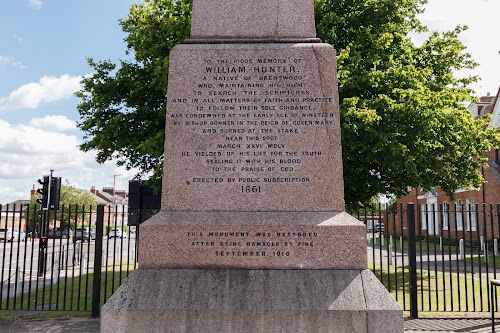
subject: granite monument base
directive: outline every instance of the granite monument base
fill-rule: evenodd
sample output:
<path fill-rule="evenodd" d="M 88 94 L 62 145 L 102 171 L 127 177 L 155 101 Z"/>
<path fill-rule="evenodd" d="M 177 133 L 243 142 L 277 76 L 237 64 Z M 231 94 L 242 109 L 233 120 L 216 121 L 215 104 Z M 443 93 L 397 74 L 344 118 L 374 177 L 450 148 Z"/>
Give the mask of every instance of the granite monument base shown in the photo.
<path fill-rule="evenodd" d="M 101 321 L 101 333 L 149 331 L 178 333 L 185 332 L 252 333 L 295 332 L 314 333 L 329 332 L 386 333 L 403 332 L 403 314 L 401 309 L 370 270 L 253 270 L 189 269 L 138 269 L 126 280 L 102 308 Z"/>
<path fill-rule="evenodd" d="M 140 234 L 140 268 L 149 268 L 264 269 L 365 269 L 367 265 L 366 242 L 366 225 L 345 212 L 160 212 L 141 225 Z"/>

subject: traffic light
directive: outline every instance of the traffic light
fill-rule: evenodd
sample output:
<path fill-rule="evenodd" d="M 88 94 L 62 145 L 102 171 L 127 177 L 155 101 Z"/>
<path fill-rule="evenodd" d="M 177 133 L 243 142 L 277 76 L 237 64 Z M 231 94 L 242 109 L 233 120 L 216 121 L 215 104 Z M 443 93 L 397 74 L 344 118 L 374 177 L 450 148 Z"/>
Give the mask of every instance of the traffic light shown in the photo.
<path fill-rule="evenodd" d="M 40 240 L 40 248 L 45 249 L 47 249 L 48 244 L 48 240 L 47 237 L 41 237 Z"/>
<path fill-rule="evenodd" d="M 42 185 L 42 188 L 37 189 L 37 193 L 41 194 L 42 197 L 36 200 L 37 203 L 41 204 L 42 207 L 47 207 L 49 191 L 49 176 L 43 176 L 43 179 L 38 179 L 38 183 Z"/>
<path fill-rule="evenodd" d="M 36 200 L 44 208 L 52 209 L 57 210 L 59 209 L 60 196 L 61 184 L 61 177 L 57 177 L 43 176 L 43 179 L 39 179 L 38 183 L 42 185 L 42 188 L 38 189 L 37 193 L 41 194 L 42 197 Z"/>
<path fill-rule="evenodd" d="M 60 199 L 61 183 L 61 177 L 52 177 L 52 181 L 50 193 L 51 193 L 50 198 L 50 205 L 49 209 L 51 209 L 58 210 L 59 208 Z"/>

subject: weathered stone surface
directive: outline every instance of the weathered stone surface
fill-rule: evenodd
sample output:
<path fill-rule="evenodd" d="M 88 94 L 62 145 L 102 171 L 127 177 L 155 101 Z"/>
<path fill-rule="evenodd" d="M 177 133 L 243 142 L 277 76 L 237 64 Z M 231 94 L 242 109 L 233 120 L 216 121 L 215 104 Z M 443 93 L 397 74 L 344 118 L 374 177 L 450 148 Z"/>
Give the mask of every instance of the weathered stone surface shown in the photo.
<path fill-rule="evenodd" d="M 141 268 L 205 268 L 294 269 L 365 269 L 367 264 L 366 249 L 366 225 L 346 213 L 326 212 L 161 212 L 141 225 L 140 238 L 141 247 L 139 260 Z"/>
<path fill-rule="evenodd" d="M 140 226 L 139 269 L 132 274 L 102 308 L 101 333 L 146 331 L 150 332 L 291 333 L 403 332 L 402 310 L 370 271 L 366 270 L 366 226 L 344 212 L 341 143 L 335 49 L 315 38 L 313 0 L 194 0 L 191 36 L 185 44 L 176 46 L 170 55 L 162 202 L 162 211 Z"/>
<path fill-rule="evenodd" d="M 404 325 L 402 311 L 398 303 L 397 303 L 370 270 L 366 270 L 361 272 L 365 292 L 365 296 L 367 311 L 368 332 L 378 333 L 391 332 L 401 332 Z"/>
<path fill-rule="evenodd" d="M 101 332 L 134 332 L 143 330 L 145 322 L 149 332 L 236 332 L 240 333 L 271 332 L 288 333 L 333 332 L 337 333 L 350 332 L 404 332 L 401 312 L 394 300 L 387 293 L 381 284 L 370 271 L 350 270 L 200 270 L 178 269 L 142 269 L 133 273 L 109 300 L 103 308 Z M 380 296 L 377 314 L 367 298 L 368 293 Z M 401 323 L 399 327 L 390 323 Z"/>
<path fill-rule="evenodd" d="M 341 149 L 335 50 L 329 44 L 314 44 L 266 44 L 180 45 L 173 50 L 170 59 L 162 204 L 164 211 L 344 211 Z"/>
<path fill-rule="evenodd" d="M 191 38 L 206 38 L 210 39 L 217 38 L 225 39 L 244 38 L 266 38 L 274 39 L 279 38 L 316 37 L 313 2 L 309 0 L 297 0 L 293 1 L 287 0 L 234 0 L 230 1 L 222 0 L 207 0 L 203 1 L 193 1 L 193 7 L 191 33 Z"/>

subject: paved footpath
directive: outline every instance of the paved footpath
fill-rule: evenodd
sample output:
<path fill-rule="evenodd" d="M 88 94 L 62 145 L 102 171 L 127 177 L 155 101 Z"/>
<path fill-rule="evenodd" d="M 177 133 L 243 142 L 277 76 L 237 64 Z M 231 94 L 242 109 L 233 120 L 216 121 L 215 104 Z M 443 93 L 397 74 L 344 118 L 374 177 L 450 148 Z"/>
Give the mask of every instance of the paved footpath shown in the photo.
<path fill-rule="evenodd" d="M 474 333 L 491 333 L 491 319 L 463 318 L 430 319 L 427 318 L 423 319 L 413 319 L 405 318 L 405 332 L 424 333 L 449 333 L 453 332 Z M 496 331 L 500 333 L 500 319 L 497 326 L 497 321 L 495 321 L 496 327 Z"/>
<path fill-rule="evenodd" d="M 44 318 L 32 319 L 24 318 L 11 321 L 0 321 L 0 333 L 78 333 L 99 333 L 100 329 L 99 319 L 93 319 L 86 317 L 54 317 L 52 318 Z"/>
<path fill-rule="evenodd" d="M 0 333 L 95 333 L 99 333 L 99 319 L 94 319 L 82 317 L 58 317 L 56 318 L 30 319 L 20 319 L 13 321 L 0 321 Z M 448 333 L 457 332 L 466 333 L 491 332 L 491 319 L 471 319 L 467 318 L 453 319 L 418 319 L 414 320 L 406 318 L 405 323 L 405 332 L 422 333 Z M 500 332 L 500 324 L 497 331 Z"/>

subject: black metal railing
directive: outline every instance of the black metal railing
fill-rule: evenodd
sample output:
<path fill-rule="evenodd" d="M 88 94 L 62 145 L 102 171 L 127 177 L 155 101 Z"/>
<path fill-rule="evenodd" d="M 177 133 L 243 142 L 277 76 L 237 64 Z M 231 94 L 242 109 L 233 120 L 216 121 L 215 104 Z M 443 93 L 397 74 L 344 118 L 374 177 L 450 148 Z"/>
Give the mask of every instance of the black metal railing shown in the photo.
<path fill-rule="evenodd" d="M 465 205 L 460 202 L 456 204 L 442 203 L 438 204 L 375 206 L 347 209 L 350 214 L 367 224 L 368 266 L 409 315 L 416 318 L 420 313 L 436 312 L 489 312 L 493 306 L 489 299 L 490 290 L 489 281 L 497 278 L 500 260 L 499 250 L 500 205 Z M 0 229 L 11 229 L 28 230 L 25 241 L 0 242 L 0 310 L 48 310 L 89 312 L 98 317 L 100 308 L 132 271 L 138 268 L 139 234 L 141 225 L 129 226 L 126 206 L 100 206 L 96 208 L 76 206 L 62 207 L 58 212 L 51 212 L 47 218 L 49 229 L 55 227 L 70 228 L 69 238 L 63 233 L 47 240 L 47 247 L 41 256 L 41 240 L 45 235 L 41 232 L 39 211 L 26 205 L 0 207 Z M 122 238 L 113 237 L 121 230 L 125 231 Z M 89 229 L 87 238 L 83 229 Z"/>
<path fill-rule="evenodd" d="M 59 211 L 42 212 L 28 205 L 0 206 L 0 238 L 4 229 L 29 231 L 16 239 L 0 242 L 0 310 L 47 310 L 91 312 L 93 316 L 98 316 L 100 308 L 131 272 L 138 267 L 138 236 L 140 225 L 129 227 L 127 207 L 122 205 L 89 207 L 76 206 L 62 207 Z M 56 227 L 61 229 L 70 228 L 69 233 L 47 232 Z M 41 224 L 47 221 L 45 230 Z M 51 238 L 45 238 L 49 235 L 58 235 Z"/>
<path fill-rule="evenodd" d="M 459 201 L 455 204 L 443 203 L 437 204 L 405 205 L 382 205 L 348 209 L 351 214 L 367 224 L 368 262 L 369 267 L 397 300 L 405 311 L 409 311 L 411 317 L 418 317 L 419 313 L 436 312 L 489 312 L 492 306 L 489 297 L 489 280 L 497 278 L 497 268 L 500 262 L 498 244 L 500 224 L 500 205 L 465 205 Z"/>

